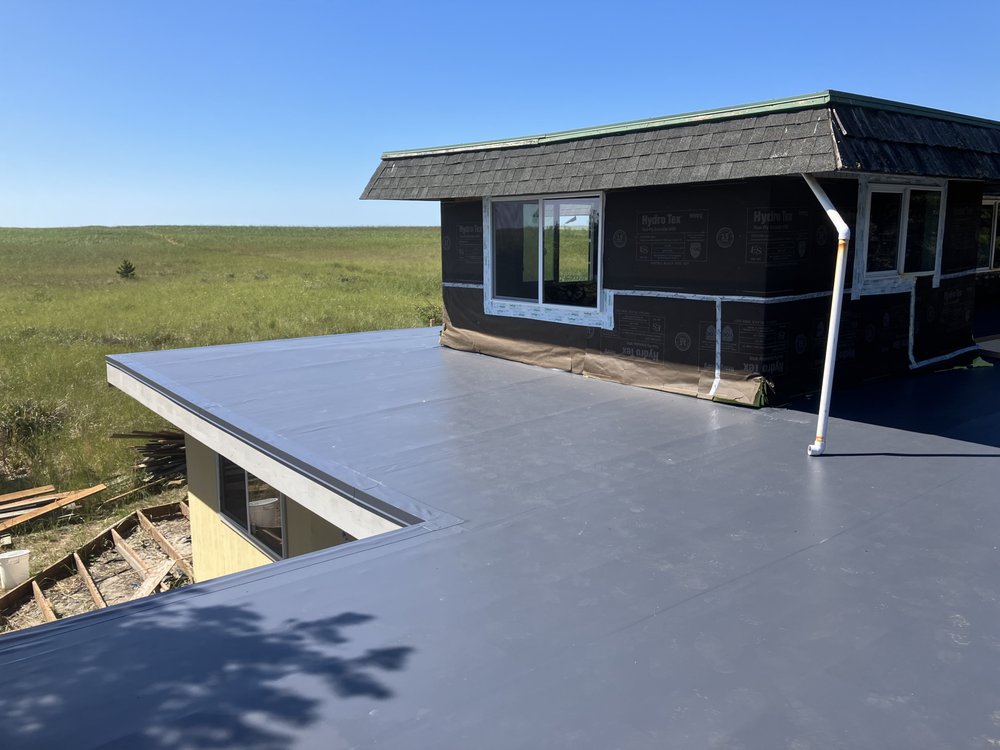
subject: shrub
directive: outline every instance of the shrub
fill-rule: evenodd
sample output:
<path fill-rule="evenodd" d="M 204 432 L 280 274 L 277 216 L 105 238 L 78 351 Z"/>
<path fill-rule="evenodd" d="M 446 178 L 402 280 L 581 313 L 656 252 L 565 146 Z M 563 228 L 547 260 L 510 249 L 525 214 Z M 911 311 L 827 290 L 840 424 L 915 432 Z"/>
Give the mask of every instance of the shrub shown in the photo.
<path fill-rule="evenodd" d="M 30 473 L 32 465 L 38 457 L 41 440 L 47 435 L 59 430 L 65 423 L 65 407 L 61 405 L 51 406 L 29 399 L 0 404 L 0 478 L 13 479 L 25 476 Z"/>
<path fill-rule="evenodd" d="M 443 315 L 442 304 L 428 301 L 417 308 L 417 314 L 422 323 L 433 327 L 442 323 L 443 319 Z"/>
<path fill-rule="evenodd" d="M 128 259 L 123 259 L 118 267 L 116 272 L 118 276 L 124 279 L 134 279 L 136 270 L 134 264 Z"/>

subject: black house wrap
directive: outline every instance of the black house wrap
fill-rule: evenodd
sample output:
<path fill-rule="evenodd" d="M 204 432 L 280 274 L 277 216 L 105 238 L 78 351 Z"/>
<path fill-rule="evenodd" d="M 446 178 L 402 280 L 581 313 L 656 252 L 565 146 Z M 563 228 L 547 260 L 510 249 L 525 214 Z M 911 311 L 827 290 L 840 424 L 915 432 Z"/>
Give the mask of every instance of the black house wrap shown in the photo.
<path fill-rule="evenodd" d="M 633 384 L 754 405 L 819 388 L 828 328 L 836 231 L 801 175 L 813 174 L 852 230 L 838 352 L 838 383 L 880 377 L 974 356 L 973 330 L 979 313 L 997 304 L 1000 250 L 996 250 L 996 196 L 1000 196 L 1000 123 L 833 91 L 810 96 L 647 121 L 498 142 L 385 154 L 362 198 L 441 200 L 443 300 L 446 315 L 441 344 Z M 558 254 L 570 257 L 571 222 L 590 227 L 590 260 L 579 250 L 576 273 L 589 268 L 589 281 L 562 281 Z M 505 255 L 495 257 L 489 227 L 504 221 Z M 590 289 L 589 296 L 549 296 L 557 284 Z M 585 216 L 573 200 L 601 208 Z"/>

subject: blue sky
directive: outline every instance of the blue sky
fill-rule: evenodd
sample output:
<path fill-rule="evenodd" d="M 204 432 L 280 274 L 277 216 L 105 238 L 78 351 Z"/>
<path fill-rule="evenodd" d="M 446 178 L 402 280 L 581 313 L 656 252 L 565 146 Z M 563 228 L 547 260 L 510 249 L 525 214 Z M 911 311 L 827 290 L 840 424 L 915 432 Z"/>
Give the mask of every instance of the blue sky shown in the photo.
<path fill-rule="evenodd" d="M 0 0 L 0 226 L 171 224 L 366 225 L 437 224 L 438 204 L 357 200 L 383 151 L 538 133 L 744 103 L 835 88 L 1000 120 L 999 2 L 877 2 L 569 2 L 437 3 L 180 0 L 68 1 Z"/>

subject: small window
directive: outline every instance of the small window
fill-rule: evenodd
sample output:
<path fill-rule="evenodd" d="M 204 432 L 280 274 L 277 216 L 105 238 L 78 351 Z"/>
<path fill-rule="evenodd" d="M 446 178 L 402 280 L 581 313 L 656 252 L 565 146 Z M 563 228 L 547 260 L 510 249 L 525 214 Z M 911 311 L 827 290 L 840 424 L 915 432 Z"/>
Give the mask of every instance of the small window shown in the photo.
<path fill-rule="evenodd" d="M 601 220 L 601 196 L 589 195 L 531 199 L 501 200 L 491 202 L 492 250 L 492 298 L 541 305 L 565 306 L 597 310 L 599 306 L 599 279 Z"/>
<path fill-rule="evenodd" d="M 494 246 L 495 260 L 494 293 L 497 297 L 538 302 L 539 230 L 539 207 L 537 201 L 510 201 L 493 204 Z"/>
<path fill-rule="evenodd" d="M 220 455 L 219 465 L 220 469 L 221 511 L 236 527 L 276 557 L 284 557 L 284 497 L 271 486 Z"/>
<path fill-rule="evenodd" d="M 872 185 L 869 192 L 867 237 L 866 270 L 868 276 L 884 276 L 904 274 L 931 274 L 935 272 L 940 251 L 943 229 L 943 190 L 933 187 L 914 187 L 898 185 Z"/>
<path fill-rule="evenodd" d="M 543 258 L 544 280 L 542 287 L 542 301 L 546 303 L 590 307 L 597 307 L 597 277 L 596 273 L 600 202 L 597 197 L 586 198 L 546 200 L 542 201 L 544 209 Z"/>
<path fill-rule="evenodd" d="M 977 255 L 977 269 L 983 271 L 994 269 L 1000 269 L 1000 233 L 998 233 L 998 219 L 1000 219 L 1000 199 L 994 198 L 989 198 L 983 201 L 981 208 Z"/>

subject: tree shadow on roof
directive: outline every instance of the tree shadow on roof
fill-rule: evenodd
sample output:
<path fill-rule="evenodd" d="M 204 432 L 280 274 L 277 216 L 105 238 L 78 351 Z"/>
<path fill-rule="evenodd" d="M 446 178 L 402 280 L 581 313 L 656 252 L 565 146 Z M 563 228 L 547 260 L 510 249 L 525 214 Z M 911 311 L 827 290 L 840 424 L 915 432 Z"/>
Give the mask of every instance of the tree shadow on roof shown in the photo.
<path fill-rule="evenodd" d="M 994 366 L 953 369 L 915 374 L 911 376 L 848 387 L 835 388 L 831 401 L 831 418 L 938 436 L 1000 449 L 1000 358 L 983 357 Z M 794 400 L 785 408 L 816 414 L 818 396 Z M 985 451 L 982 457 L 1000 455 Z M 835 450 L 827 455 L 838 455 Z"/>
<path fill-rule="evenodd" d="M 413 649 L 399 646 L 369 649 L 352 648 L 346 633 L 375 619 L 372 615 L 347 612 L 314 621 L 271 620 L 244 606 L 185 607 L 183 598 L 170 607 L 154 607 L 108 621 L 111 611 L 91 623 L 105 627 L 89 628 L 87 619 L 45 641 L 43 630 L 35 631 L 36 639 L 25 639 L 27 660 L 16 661 L 17 642 L 0 661 L 7 661 L 4 678 L 13 688 L 0 693 L 0 747 L 60 747 L 147 748 L 170 750 L 185 748 L 228 748 L 244 750 L 277 750 L 293 745 L 296 734 L 323 718 L 333 698 L 385 701 L 394 695 L 384 676 L 404 669 Z M 336 747 L 338 738 L 330 736 L 329 746 Z"/>

